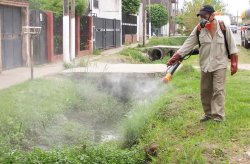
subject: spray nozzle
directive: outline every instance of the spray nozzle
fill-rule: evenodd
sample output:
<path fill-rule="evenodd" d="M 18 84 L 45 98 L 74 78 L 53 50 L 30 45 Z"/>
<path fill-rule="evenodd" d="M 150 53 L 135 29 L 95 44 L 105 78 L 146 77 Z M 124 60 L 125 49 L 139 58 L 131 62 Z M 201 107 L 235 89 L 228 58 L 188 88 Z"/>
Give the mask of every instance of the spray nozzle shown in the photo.
<path fill-rule="evenodd" d="M 172 76 L 171 73 L 170 73 L 166 74 L 166 75 L 163 79 L 164 84 L 165 83 L 167 83 L 171 80 Z"/>

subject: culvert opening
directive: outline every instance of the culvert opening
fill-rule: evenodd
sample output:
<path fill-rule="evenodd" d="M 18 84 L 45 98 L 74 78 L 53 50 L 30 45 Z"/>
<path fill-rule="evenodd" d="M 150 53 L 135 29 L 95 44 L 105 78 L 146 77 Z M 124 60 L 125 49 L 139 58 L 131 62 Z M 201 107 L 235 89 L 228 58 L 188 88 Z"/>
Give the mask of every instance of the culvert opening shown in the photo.
<path fill-rule="evenodd" d="M 74 83 L 74 88 L 72 88 L 76 98 L 75 100 L 69 102 L 69 106 L 61 112 L 54 115 L 52 119 L 45 123 L 32 127 L 29 132 L 29 135 L 26 140 L 32 141 L 25 149 L 31 149 L 34 147 L 38 147 L 47 150 L 53 147 L 61 147 L 78 145 L 85 142 L 93 142 L 98 143 L 111 140 L 116 140 L 120 138 L 120 134 L 118 130 L 118 127 L 122 120 L 128 118 L 136 106 L 145 105 L 149 105 L 164 91 L 165 87 L 162 83 L 161 78 L 154 74 L 127 74 L 105 73 L 98 74 L 80 73 L 73 73 L 60 76 L 57 78 L 68 79 Z"/>
<path fill-rule="evenodd" d="M 163 48 L 154 48 L 148 52 L 149 58 L 149 59 L 153 61 L 157 60 L 161 60 L 162 59 L 166 56 L 172 57 L 175 52 L 175 51 L 170 49 L 170 50 Z"/>
<path fill-rule="evenodd" d="M 158 48 L 153 49 L 151 52 L 150 50 L 149 56 L 152 61 L 158 60 L 162 59 L 164 54 L 162 50 Z"/>

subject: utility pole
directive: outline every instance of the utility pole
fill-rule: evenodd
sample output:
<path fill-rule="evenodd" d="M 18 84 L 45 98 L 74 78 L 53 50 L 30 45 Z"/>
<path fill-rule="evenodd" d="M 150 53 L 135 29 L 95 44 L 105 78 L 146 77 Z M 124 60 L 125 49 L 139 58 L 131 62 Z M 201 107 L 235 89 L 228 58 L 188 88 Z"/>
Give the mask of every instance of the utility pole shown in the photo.
<path fill-rule="evenodd" d="M 173 18 L 174 22 L 174 30 L 173 34 L 175 37 L 176 29 L 176 22 L 177 10 L 177 6 L 178 0 L 175 0 L 174 4 L 175 2 L 174 7 L 175 5 L 174 10 L 174 20 Z"/>
<path fill-rule="evenodd" d="M 152 35 L 151 32 L 152 32 L 151 25 L 151 0 L 147 0 L 150 2 L 148 2 L 149 6 L 149 37 L 150 39 Z"/>
<path fill-rule="evenodd" d="M 75 0 L 71 0 L 71 10 L 70 25 L 70 58 L 71 60 L 75 59 Z"/>
<path fill-rule="evenodd" d="M 69 2 L 68 0 L 64 0 L 64 4 L 63 17 L 63 60 L 65 63 L 69 63 L 70 62 L 70 58 L 69 43 L 70 38 L 69 37 Z"/>
<path fill-rule="evenodd" d="M 143 17 L 143 46 L 145 46 L 146 38 L 146 28 L 145 30 L 146 26 L 145 23 L 146 25 L 146 13 L 145 8 L 146 10 L 145 5 L 145 3 L 143 3 L 143 13 L 142 11 L 143 15 L 142 13 Z"/>
<path fill-rule="evenodd" d="M 173 0 L 168 0 L 168 15 L 169 23 L 169 27 L 168 36 L 170 37 L 171 23 L 171 8 L 172 2 L 171 1 Z"/>
<path fill-rule="evenodd" d="M 238 22 L 238 16 L 239 18 L 238 13 L 238 9 L 237 11 L 237 15 L 236 19 L 237 23 L 237 27 L 239 25 Z"/>

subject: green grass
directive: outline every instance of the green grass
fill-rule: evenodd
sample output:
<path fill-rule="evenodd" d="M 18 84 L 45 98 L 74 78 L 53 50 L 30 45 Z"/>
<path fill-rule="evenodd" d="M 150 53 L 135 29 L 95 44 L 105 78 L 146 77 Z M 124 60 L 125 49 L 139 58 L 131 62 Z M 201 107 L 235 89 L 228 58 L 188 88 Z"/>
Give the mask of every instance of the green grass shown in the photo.
<path fill-rule="evenodd" d="M 131 164 L 138 163 L 143 163 L 143 155 L 138 148 L 124 149 L 122 150 L 114 144 L 110 143 L 109 144 L 93 145 L 83 145 L 78 147 L 72 148 L 56 149 L 49 151 L 44 151 L 40 149 L 35 149 L 31 152 L 25 152 L 15 151 L 8 153 L 0 155 L 0 163 L 19 163 L 26 164 L 41 163 L 45 164 L 52 163 L 58 163 L 62 164 L 67 163 L 71 164 L 80 163 L 96 164 L 99 163 L 105 164 L 112 163 Z"/>
<path fill-rule="evenodd" d="M 149 46 L 158 45 L 182 45 L 187 38 L 188 37 L 159 37 L 161 38 L 157 37 L 155 38 L 150 39 L 150 40 L 148 44 Z"/>
<path fill-rule="evenodd" d="M 144 56 L 143 55 L 141 50 L 140 49 L 130 48 L 126 48 L 119 53 L 119 54 L 124 56 L 128 56 L 130 57 L 135 61 L 141 63 L 149 63 L 150 61 L 148 57 Z"/>
<path fill-rule="evenodd" d="M 249 119 L 250 115 L 249 108 L 250 110 L 250 96 L 249 98 L 250 92 L 248 88 L 250 79 L 250 71 L 240 71 L 237 75 L 232 77 L 228 75 L 227 81 L 226 114 L 227 121 L 218 124 L 218 123 L 211 121 L 203 124 L 199 123 L 199 117 L 203 115 L 199 94 L 199 77 L 200 75 L 198 71 L 189 66 L 183 66 L 179 72 L 175 74 L 173 81 L 171 81 L 171 89 L 162 98 L 161 102 L 153 108 L 159 111 L 155 116 L 150 119 L 143 129 L 144 133 L 140 136 L 140 144 L 145 145 L 151 143 L 157 143 L 159 147 L 158 156 L 153 158 L 156 163 L 206 163 L 210 162 L 215 163 L 233 163 L 233 157 L 237 158 L 244 154 L 244 151 L 247 151 L 250 145 L 250 133 L 249 129 L 250 125 Z"/>
<path fill-rule="evenodd" d="M 56 79 L 52 80 L 50 79 L 42 80 L 42 79 L 24 83 L 10 88 L 11 89 L 2 90 L 0 93 L 0 107 L 1 111 L 0 120 L 0 129 L 1 133 L 0 138 L 5 139 L 0 143 L 16 143 L 15 146 L 19 146 L 25 134 L 32 133 L 31 131 L 25 131 L 28 129 L 33 129 L 44 126 L 51 120 L 56 113 L 64 112 L 64 106 L 69 105 L 70 102 L 74 102 L 76 97 L 73 91 L 73 85 L 71 81 Z"/>
<path fill-rule="evenodd" d="M 249 130 L 250 124 L 249 120 L 250 114 L 248 109 L 250 109 L 250 90 L 248 89 L 250 78 L 250 71 L 240 71 L 234 76 L 228 76 L 227 81 L 226 114 L 227 121 L 218 124 L 212 121 L 202 124 L 198 121 L 203 112 L 200 102 L 199 91 L 199 81 L 200 75 L 198 71 L 190 66 L 184 65 L 175 75 L 172 81 L 166 86 L 166 90 L 162 96 L 150 105 L 137 107 L 131 112 L 131 116 L 123 121 L 124 138 L 129 139 L 122 143 L 129 148 L 122 148 L 116 143 L 110 143 L 98 145 L 94 145 L 81 143 L 77 146 L 58 149 L 53 149 L 46 151 L 39 149 L 34 149 L 31 151 L 21 151 L 18 146 L 22 142 L 25 135 L 25 129 L 35 126 L 47 126 L 54 115 L 73 109 L 65 107 L 76 103 L 84 108 L 76 108 L 84 111 L 90 109 L 91 104 L 96 105 L 91 101 L 92 97 L 97 97 L 97 109 L 99 105 L 105 111 L 102 115 L 109 112 L 110 103 L 119 110 L 116 102 L 103 93 L 96 94 L 96 89 L 88 83 L 86 89 L 77 87 L 74 81 L 58 78 L 54 79 L 43 79 L 25 83 L 0 92 L 1 98 L 1 114 L 0 157 L 0 163 L 33 163 L 37 162 L 42 163 L 80 163 L 84 162 L 89 163 L 141 163 L 145 160 L 144 155 L 144 149 L 152 143 L 158 144 L 158 156 L 151 157 L 152 163 L 234 163 L 232 157 L 240 156 L 250 147 L 249 136 Z M 79 102 L 77 97 L 85 95 L 91 93 L 86 107 L 84 102 Z M 71 129 L 72 134 L 74 131 L 73 125 L 69 123 L 63 129 Z M 93 111 L 89 117 L 93 117 L 97 111 Z M 85 82 L 77 82 L 80 85 Z M 109 118 L 109 113 L 105 117 Z M 68 135 L 70 138 L 75 136 Z"/>
<path fill-rule="evenodd" d="M 0 120 L 0 163 L 67 163 L 112 163 L 116 162 L 123 163 L 137 163 L 143 160 L 143 151 L 138 151 L 138 146 L 131 149 L 123 149 L 116 144 L 109 143 L 101 145 L 93 145 L 88 136 L 93 137 L 93 134 L 85 130 L 86 127 L 82 125 L 82 121 L 88 121 L 91 126 L 100 125 L 107 126 L 105 125 L 113 124 L 121 119 L 128 111 L 127 105 L 120 102 L 108 93 L 100 90 L 93 81 L 87 78 L 87 80 L 72 80 L 59 76 L 57 77 L 34 80 L 0 91 L 0 107 L 1 111 Z M 46 151 L 35 147 L 39 147 L 40 143 L 49 150 Z"/>
<path fill-rule="evenodd" d="M 249 65 L 250 61 L 250 53 L 249 49 L 245 49 L 244 47 L 238 46 L 239 54 L 239 62 L 242 63 L 248 63 Z"/>
<path fill-rule="evenodd" d="M 102 51 L 103 50 L 94 50 L 93 53 L 93 55 L 100 55 Z"/>
<path fill-rule="evenodd" d="M 58 77 L 42 79 L 31 81 L 0 91 L 0 163 L 132 163 L 145 163 L 145 150 L 152 143 L 157 143 L 157 156 L 151 156 L 147 157 L 153 163 L 237 163 L 240 158 L 244 162 L 248 161 L 244 156 L 244 151 L 249 151 L 250 143 L 250 120 L 249 122 L 250 114 L 250 92 L 249 88 L 250 80 L 250 71 L 239 71 L 235 76 L 229 76 L 229 70 L 227 74 L 226 99 L 226 121 L 221 123 L 216 123 L 212 121 L 200 124 L 199 119 L 203 114 L 200 99 L 199 90 L 200 72 L 189 65 L 198 65 L 198 56 L 193 56 L 188 60 L 183 62 L 183 66 L 174 76 L 172 81 L 166 85 L 166 90 L 157 100 L 149 105 L 143 105 L 135 107 L 127 118 L 121 117 L 127 112 L 127 108 L 118 103 L 118 101 L 105 92 L 100 92 L 91 82 L 87 83 L 84 81 L 76 81 Z M 104 124 L 108 120 L 113 123 L 122 119 L 121 128 L 123 138 L 122 142 L 110 142 L 97 145 L 86 142 L 86 135 L 85 132 L 73 135 L 85 128 L 71 120 L 61 123 L 60 126 L 47 128 L 52 123 L 58 119 L 63 119 L 64 117 L 55 118 L 56 115 L 60 115 L 65 113 L 69 113 L 75 109 L 80 110 L 83 116 L 90 118 L 94 123 L 99 121 Z M 40 131 L 50 132 L 52 138 L 59 138 L 55 142 L 62 142 L 63 139 L 78 141 L 78 146 L 68 146 L 57 148 L 52 148 L 47 151 L 39 149 L 25 149 L 31 140 L 26 136 L 36 135 Z M 142 55 L 142 51 L 138 48 L 134 49 L 129 48 L 124 50 L 121 54 L 133 58 L 136 62 L 143 63 L 151 63 Z M 240 51 L 240 62 L 246 63 L 250 62 L 249 51 L 239 47 Z M 172 42 L 167 38 L 161 38 L 150 44 L 160 44 Z M 160 61 L 154 61 L 154 63 L 165 63 L 168 59 L 167 57 Z M 55 137 L 52 135 L 59 136 L 58 131 L 66 138 Z M 84 112 L 92 111 L 88 113 Z"/>

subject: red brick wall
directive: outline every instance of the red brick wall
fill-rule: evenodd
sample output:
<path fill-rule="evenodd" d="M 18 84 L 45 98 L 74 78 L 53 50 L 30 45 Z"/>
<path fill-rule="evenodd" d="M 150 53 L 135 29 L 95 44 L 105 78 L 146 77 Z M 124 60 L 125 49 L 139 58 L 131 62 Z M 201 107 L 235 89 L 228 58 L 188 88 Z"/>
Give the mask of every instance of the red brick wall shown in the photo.
<path fill-rule="evenodd" d="M 49 62 L 53 62 L 62 61 L 63 59 L 63 54 L 57 55 L 54 54 L 54 35 L 53 28 L 54 24 L 53 17 L 53 13 L 49 11 L 46 12 L 48 16 L 47 23 L 48 27 L 47 36 L 48 56 L 48 60 Z M 92 25 L 90 22 L 90 30 L 85 32 L 91 33 L 90 34 L 89 37 L 89 50 L 80 51 L 80 17 L 78 16 L 76 16 L 76 41 L 75 39 L 76 47 L 76 57 L 80 57 L 86 55 L 88 55 L 92 53 L 92 43 L 91 39 L 92 39 L 91 35 L 92 31 Z M 89 17 L 90 21 L 91 23 L 92 21 L 92 17 Z"/>
<path fill-rule="evenodd" d="M 54 52 L 54 35 L 53 28 L 54 24 L 53 17 L 53 12 L 49 11 L 46 12 L 48 17 L 47 20 L 48 31 L 47 32 L 47 38 L 48 54 L 48 62 L 53 62 L 62 61 L 63 59 L 63 55 L 55 55 Z"/>
<path fill-rule="evenodd" d="M 91 35 L 92 31 L 92 17 L 89 17 L 90 24 L 88 25 L 90 26 L 89 31 L 85 31 L 89 33 L 89 39 L 88 37 L 89 43 L 89 47 L 88 45 L 89 49 L 88 50 L 84 50 L 82 52 L 80 49 L 80 16 L 76 16 L 76 56 L 79 57 L 86 55 L 88 55 L 92 53 L 92 43 L 91 39 L 92 39 Z"/>
<path fill-rule="evenodd" d="M 137 43 L 137 34 L 132 34 L 134 35 L 128 34 L 126 35 L 125 36 L 125 44 Z"/>
<path fill-rule="evenodd" d="M 76 50 L 75 48 L 76 56 L 78 56 L 80 52 L 80 16 L 76 16 L 75 18 L 76 22 L 75 24 L 76 28 L 76 34 L 75 35 L 76 37 L 75 40 L 76 38 L 75 42 Z"/>

